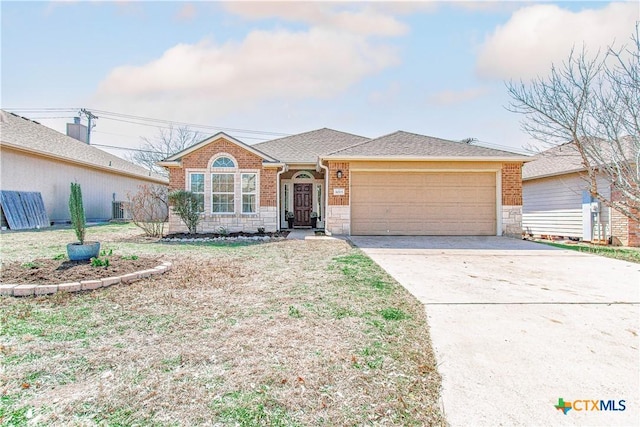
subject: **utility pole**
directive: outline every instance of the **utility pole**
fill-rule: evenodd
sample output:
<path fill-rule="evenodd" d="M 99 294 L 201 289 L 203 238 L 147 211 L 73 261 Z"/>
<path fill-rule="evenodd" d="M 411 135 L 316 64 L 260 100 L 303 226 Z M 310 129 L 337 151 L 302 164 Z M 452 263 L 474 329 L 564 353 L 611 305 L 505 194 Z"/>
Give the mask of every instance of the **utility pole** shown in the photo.
<path fill-rule="evenodd" d="M 88 122 L 87 131 L 87 144 L 90 144 L 91 131 L 94 126 L 95 128 L 95 124 L 93 122 L 94 119 L 100 118 L 96 116 L 85 108 L 80 109 L 80 114 L 84 114 L 87 118 Z"/>

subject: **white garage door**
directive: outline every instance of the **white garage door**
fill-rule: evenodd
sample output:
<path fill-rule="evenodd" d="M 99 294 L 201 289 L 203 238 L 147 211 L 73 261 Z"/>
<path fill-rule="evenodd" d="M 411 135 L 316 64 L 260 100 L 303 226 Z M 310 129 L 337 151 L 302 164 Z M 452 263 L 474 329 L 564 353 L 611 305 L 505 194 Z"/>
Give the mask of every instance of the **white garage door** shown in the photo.
<path fill-rule="evenodd" d="M 356 235 L 496 235 L 496 174 L 492 172 L 419 173 L 401 172 L 355 172 L 351 173 L 351 234 Z"/>

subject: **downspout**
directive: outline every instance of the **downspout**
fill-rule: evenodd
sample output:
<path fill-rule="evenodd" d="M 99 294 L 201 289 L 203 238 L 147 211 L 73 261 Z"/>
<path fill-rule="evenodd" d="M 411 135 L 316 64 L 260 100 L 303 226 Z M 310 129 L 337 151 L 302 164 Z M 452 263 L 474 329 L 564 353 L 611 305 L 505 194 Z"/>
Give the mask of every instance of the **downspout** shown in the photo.
<path fill-rule="evenodd" d="M 324 215 L 324 231 L 326 235 L 330 235 L 330 233 L 327 229 L 327 222 L 328 224 L 327 217 L 328 208 L 329 192 L 329 170 L 328 166 L 323 165 L 321 160 L 319 157 L 318 161 L 318 165 L 325 171 L 325 183 L 324 194 L 325 198 Z"/>
<path fill-rule="evenodd" d="M 277 188 L 276 201 L 277 222 L 277 226 L 276 231 L 281 231 L 281 211 L 280 194 L 280 190 L 281 184 L 280 177 L 284 172 L 288 171 L 288 165 L 284 164 L 281 171 L 277 172 L 276 183 Z"/>
<path fill-rule="evenodd" d="M 608 244 L 613 244 L 613 239 L 612 220 L 613 208 L 611 207 L 607 207 L 608 209 L 608 235 L 607 240 Z"/>

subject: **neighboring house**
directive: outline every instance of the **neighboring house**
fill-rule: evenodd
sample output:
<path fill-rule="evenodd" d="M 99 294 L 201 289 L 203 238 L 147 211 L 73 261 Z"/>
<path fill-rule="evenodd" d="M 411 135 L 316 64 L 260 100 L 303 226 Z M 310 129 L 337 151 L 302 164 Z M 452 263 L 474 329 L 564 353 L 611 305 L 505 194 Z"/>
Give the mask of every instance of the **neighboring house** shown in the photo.
<path fill-rule="evenodd" d="M 287 213 L 295 217 L 295 227 L 310 227 L 313 211 L 318 215 L 318 225 L 330 234 L 377 235 L 504 235 L 521 236 L 522 189 L 521 166 L 528 158 L 514 153 L 404 132 L 398 132 L 379 138 L 371 139 L 325 128 L 249 146 L 223 133 L 216 134 L 160 162 L 170 173 L 170 190 L 185 189 L 198 194 L 201 200 L 202 218 L 199 232 L 216 232 L 221 226 L 230 231 L 255 232 L 259 226 L 271 231 L 287 228 Z M 170 232 L 187 230 L 174 213 L 170 213 Z"/>
<path fill-rule="evenodd" d="M 153 184 L 168 185 L 168 179 L 122 159 L 28 119 L 0 110 L 0 190 L 40 192 L 50 221 L 55 222 L 65 222 L 70 219 L 68 205 L 71 181 L 81 184 L 86 217 L 89 221 L 112 219 L 114 201 L 126 201 L 128 193 L 136 193 L 140 184 Z"/>
<path fill-rule="evenodd" d="M 577 151 L 567 143 L 538 154 L 534 160 L 523 166 L 523 229 L 525 233 L 535 236 L 564 237 L 589 241 L 606 241 L 627 246 L 640 246 L 640 228 L 637 221 L 634 221 L 591 197 L 584 167 Z M 606 198 L 611 198 L 611 183 L 602 175 L 597 178 L 598 191 Z"/>

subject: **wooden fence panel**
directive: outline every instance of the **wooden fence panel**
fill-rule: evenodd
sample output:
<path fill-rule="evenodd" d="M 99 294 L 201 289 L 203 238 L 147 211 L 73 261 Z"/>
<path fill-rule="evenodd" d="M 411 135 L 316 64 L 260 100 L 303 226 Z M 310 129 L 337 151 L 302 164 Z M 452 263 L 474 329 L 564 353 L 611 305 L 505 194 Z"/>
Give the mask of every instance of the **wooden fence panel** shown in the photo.
<path fill-rule="evenodd" d="M 0 191 L 0 206 L 10 229 L 15 230 L 29 229 L 49 227 L 50 223 L 44 204 L 41 193 L 37 192 Z"/>

